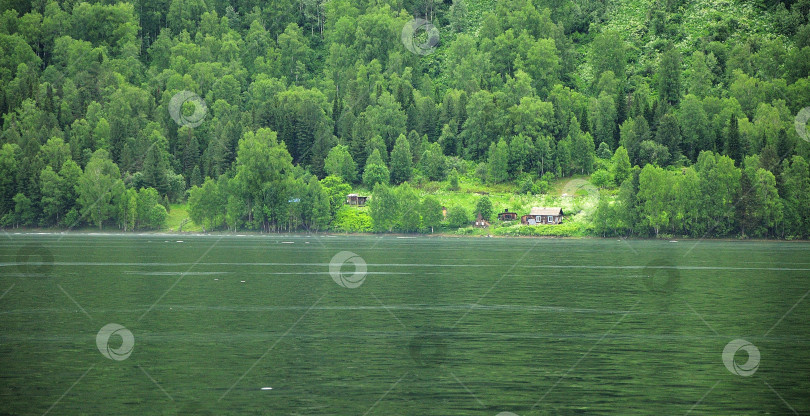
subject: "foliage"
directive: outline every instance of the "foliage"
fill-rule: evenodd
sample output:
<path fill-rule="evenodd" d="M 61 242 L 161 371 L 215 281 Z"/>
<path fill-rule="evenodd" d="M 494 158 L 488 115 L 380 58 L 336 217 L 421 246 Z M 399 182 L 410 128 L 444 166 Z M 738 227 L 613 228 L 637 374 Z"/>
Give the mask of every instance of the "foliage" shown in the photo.
<path fill-rule="evenodd" d="M 476 204 L 475 211 L 476 215 L 480 214 L 483 219 L 487 220 L 491 220 L 493 212 L 493 207 L 492 203 L 489 198 L 485 195 L 480 198 Z"/>
<path fill-rule="evenodd" d="M 373 189 L 376 184 L 381 183 L 387 185 L 389 182 L 390 173 L 383 161 L 380 155 L 379 149 L 374 149 L 372 155 L 368 158 L 362 177 L 363 184 L 369 188 Z"/>
<path fill-rule="evenodd" d="M 432 234 L 434 228 L 439 227 L 443 219 L 442 211 L 442 207 L 438 200 L 434 197 L 429 195 L 423 199 L 420 209 L 423 225 L 425 228 L 429 228 Z"/>
<path fill-rule="evenodd" d="M 391 232 L 399 219 L 398 199 L 393 189 L 386 185 L 382 184 L 377 184 L 373 191 L 373 199 L 369 202 L 370 214 L 373 224 L 374 230 L 378 232 Z"/>
<path fill-rule="evenodd" d="M 518 192 L 521 194 L 529 194 L 534 192 L 535 186 L 534 182 L 531 177 L 527 177 L 520 183 L 520 187 L 518 188 Z"/>
<path fill-rule="evenodd" d="M 498 143 L 491 143 L 489 150 L 487 176 L 487 181 L 494 183 L 501 183 L 507 181 L 509 175 L 508 166 L 509 154 L 507 145 L 505 140 L 501 139 Z"/>
<path fill-rule="evenodd" d="M 388 169 L 385 165 L 377 164 L 371 164 L 366 166 L 363 175 L 363 184 L 369 188 L 373 188 L 377 184 L 383 184 L 388 185 L 389 181 L 390 174 Z"/>
<path fill-rule="evenodd" d="M 358 1 L 234 4 L 188 0 L 155 5 L 120 2 L 5 2 L 0 25 L 0 113 L 4 120 L 0 143 L 0 222 L 5 226 L 117 226 L 125 231 L 165 227 L 161 209 L 189 197 L 189 215 L 205 229 L 276 231 L 319 230 L 348 215 L 343 203 L 353 184 L 381 190 L 379 206 L 372 200 L 368 215 L 377 231 L 417 231 L 436 227 L 434 201 L 422 197 L 446 185 L 453 192 L 482 186 L 548 205 L 557 203 L 555 186 L 576 175 L 606 189 L 599 199 L 570 201 L 580 225 L 595 220 L 593 232 L 603 235 L 678 235 L 810 238 L 807 203 L 810 148 L 793 126 L 796 114 L 810 103 L 810 36 L 806 2 L 764 2 L 618 0 L 614 3 L 464 0 L 430 2 L 418 11 L 441 31 L 441 41 L 431 55 L 415 55 L 402 46 L 402 29 L 415 11 L 415 3 Z M 464 209 L 472 213 L 476 203 L 463 194 L 437 198 L 444 205 L 466 198 Z M 172 97 L 200 96 L 178 107 Z M 198 115 L 200 123 L 180 122 Z"/>
<path fill-rule="evenodd" d="M 515 225 L 508 227 L 502 227 L 494 229 L 492 233 L 497 236 L 544 236 L 567 237 L 583 236 L 585 233 L 580 224 L 571 223 L 567 224 L 566 223 L 558 225 Z"/>
<path fill-rule="evenodd" d="M 435 181 L 439 181 L 444 179 L 446 168 L 446 164 L 445 157 L 442 153 L 441 146 L 437 143 L 430 143 L 423 153 L 420 159 L 420 165 L 422 172 L 426 175 L 429 180 Z"/>
<path fill-rule="evenodd" d="M 239 142 L 236 163 L 236 174 L 233 179 L 234 183 L 235 196 L 241 198 L 247 208 L 247 224 L 252 228 L 267 230 L 273 225 L 279 225 L 285 218 L 292 171 L 292 158 L 283 145 L 277 142 L 276 133 L 263 127 L 255 132 L 246 132 Z"/>
<path fill-rule="evenodd" d="M 398 231 L 407 232 L 415 232 L 421 229 L 421 208 L 420 199 L 416 191 L 407 182 L 396 189 L 395 195 L 397 200 L 397 219 L 395 227 Z"/>
<path fill-rule="evenodd" d="M 201 225 L 204 231 L 214 229 L 223 224 L 225 220 L 225 208 L 227 201 L 222 199 L 228 197 L 219 188 L 217 183 L 210 178 L 207 178 L 201 187 L 195 186 L 188 191 L 189 214 L 189 218 L 197 224 Z"/>
<path fill-rule="evenodd" d="M 331 225 L 331 229 L 338 232 L 357 233 L 369 232 L 373 230 L 373 221 L 366 211 L 363 211 L 346 206 L 339 209 Z"/>
<path fill-rule="evenodd" d="M 115 198 L 120 195 L 124 187 L 118 168 L 109 158 L 109 154 L 103 150 L 98 150 L 93 155 L 84 170 L 83 174 L 79 179 L 77 186 L 78 202 L 81 208 L 82 215 L 88 217 L 100 230 L 103 223 L 115 213 Z"/>
<path fill-rule="evenodd" d="M 355 181 L 357 174 L 357 166 L 346 146 L 342 145 L 337 145 L 329 151 L 325 161 L 325 170 L 328 175 L 340 177 L 344 182 L 351 183 Z"/>
<path fill-rule="evenodd" d="M 607 188 L 612 186 L 613 182 L 613 178 L 610 172 L 604 169 L 600 169 L 593 173 L 592 178 L 591 176 L 591 181 L 593 185 L 599 188 Z"/>
<path fill-rule="evenodd" d="M 395 184 L 400 184 L 411 179 L 412 173 L 412 154 L 410 150 L 410 146 L 408 141 L 404 135 L 400 135 L 396 140 L 396 142 L 391 153 L 391 182 Z"/>
<path fill-rule="evenodd" d="M 448 226 L 452 228 L 457 228 L 466 226 L 470 224 L 471 220 L 470 216 L 468 212 L 464 207 L 460 206 L 453 206 L 448 209 L 447 222 Z"/>
<path fill-rule="evenodd" d="M 629 177 L 631 168 L 630 160 L 628 152 L 623 146 L 619 146 L 611 159 L 611 163 L 610 172 L 616 184 L 621 184 Z"/>
<path fill-rule="evenodd" d="M 136 220 L 137 228 L 144 229 L 160 229 L 165 223 L 168 214 L 164 206 L 160 204 L 159 196 L 156 190 L 152 188 L 143 188 L 138 191 L 137 196 Z"/>
<path fill-rule="evenodd" d="M 459 175 L 457 170 L 453 169 L 449 174 L 448 177 L 449 189 L 454 191 L 459 189 Z"/>
<path fill-rule="evenodd" d="M 328 176 L 321 180 L 321 185 L 326 193 L 330 209 L 330 217 L 334 217 L 339 209 L 343 206 L 347 196 L 351 191 L 351 186 L 343 182 L 342 178 L 335 176 Z"/>

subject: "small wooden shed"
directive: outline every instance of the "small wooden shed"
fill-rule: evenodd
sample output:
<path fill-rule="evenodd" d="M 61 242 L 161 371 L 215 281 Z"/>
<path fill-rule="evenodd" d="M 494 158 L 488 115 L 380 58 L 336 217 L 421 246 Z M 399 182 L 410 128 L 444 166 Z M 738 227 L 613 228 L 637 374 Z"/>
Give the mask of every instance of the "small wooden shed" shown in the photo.
<path fill-rule="evenodd" d="M 503 221 L 510 221 L 517 220 L 518 216 L 518 214 L 514 212 L 510 212 L 508 209 L 504 209 L 504 211 L 500 213 L 498 213 L 498 220 Z"/>
<path fill-rule="evenodd" d="M 359 206 L 363 206 L 365 205 L 368 198 L 368 196 L 361 196 L 357 194 L 347 194 L 346 204 L 351 205 Z"/>
<path fill-rule="evenodd" d="M 528 215 L 521 216 L 521 223 L 527 225 L 556 224 L 560 224 L 563 219 L 563 213 L 562 208 L 556 207 L 552 207 L 548 208 L 544 207 L 533 207 Z"/>

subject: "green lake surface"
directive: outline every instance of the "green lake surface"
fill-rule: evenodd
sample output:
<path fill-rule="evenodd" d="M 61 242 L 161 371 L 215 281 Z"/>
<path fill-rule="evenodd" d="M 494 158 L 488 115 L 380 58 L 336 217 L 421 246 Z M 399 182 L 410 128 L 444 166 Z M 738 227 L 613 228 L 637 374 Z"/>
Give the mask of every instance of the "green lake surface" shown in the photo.
<path fill-rule="evenodd" d="M 522 415 L 786 415 L 810 413 L 810 244 L 785 242 L 663 241 L 536 239 L 285 236 L 93 235 L 71 234 L 4 234 L 0 246 L 0 415 Z"/>

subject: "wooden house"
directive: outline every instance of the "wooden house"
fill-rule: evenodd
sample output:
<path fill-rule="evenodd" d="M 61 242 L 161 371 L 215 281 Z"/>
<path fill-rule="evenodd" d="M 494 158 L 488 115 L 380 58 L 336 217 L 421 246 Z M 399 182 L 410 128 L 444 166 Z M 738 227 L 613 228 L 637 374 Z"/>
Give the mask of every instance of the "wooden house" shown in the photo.
<path fill-rule="evenodd" d="M 365 206 L 368 196 L 361 196 L 357 194 L 347 194 L 346 204 L 350 205 L 361 206 Z"/>
<path fill-rule="evenodd" d="M 563 213 L 562 208 L 556 207 L 547 208 L 541 207 L 533 207 L 528 215 L 521 216 L 521 223 L 527 225 L 554 224 L 560 224 L 563 219 Z"/>
<path fill-rule="evenodd" d="M 512 212 L 511 213 L 508 209 L 504 209 L 504 211 L 500 213 L 498 213 L 498 220 L 503 221 L 510 221 L 517 220 L 519 214 Z"/>
<path fill-rule="evenodd" d="M 478 212 L 476 220 L 473 222 L 473 226 L 480 228 L 487 228 L 491 225 L 490 224 L 487 220 L 483 219 L 482 215 Z"/>

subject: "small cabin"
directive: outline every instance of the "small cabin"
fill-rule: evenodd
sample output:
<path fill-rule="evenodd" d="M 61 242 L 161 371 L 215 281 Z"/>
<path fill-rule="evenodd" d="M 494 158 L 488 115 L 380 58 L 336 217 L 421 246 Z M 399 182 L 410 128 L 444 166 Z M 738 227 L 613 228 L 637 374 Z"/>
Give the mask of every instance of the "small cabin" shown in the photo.
<path fill-rule="evenodd" d="M 366 202 L 367 202 L 368 196 L 361 196 L 357 194 L 347 194 L 346 204 L 350 205 L 361 206 L 365 206 Z"/>
<path fill-rule="evenodd" d="M 498 213 L 498 220 L 503 221 L 510 221 L 517 220 L 519 214 L 512 212 L 511 213 L 508 209 L 504 209 L 504 211 L 500 213 Z"/>
<path fill-rule="evenodd" d="M 490 224 L 487 220 L 483 219 L 482 215 L 478 212 L 476 220 L 472 223 L 474 227 L 483 228 L 487 228 L 491 225 Z"/>
<path fill-rule="evenodd" d="M 530 211 L 530 213 L 521 217 L 521 223 L 527 225 L 556 224 L 560 224 L 563 219 L 563 213 L 562 208 L 556 207 L 547 208 L 543 207 L 533 207 Z"/>

